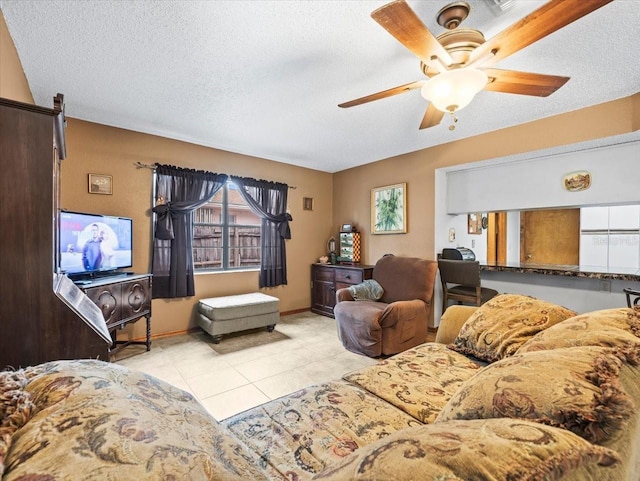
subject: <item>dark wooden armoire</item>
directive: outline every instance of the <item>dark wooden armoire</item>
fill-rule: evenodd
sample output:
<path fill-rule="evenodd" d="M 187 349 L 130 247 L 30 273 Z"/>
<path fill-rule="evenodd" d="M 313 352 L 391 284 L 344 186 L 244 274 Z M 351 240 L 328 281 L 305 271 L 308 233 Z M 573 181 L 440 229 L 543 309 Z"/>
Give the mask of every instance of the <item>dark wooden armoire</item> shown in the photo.
<path fill-rule="evenodd" d="M 59 163 L 65 156 L 64 115 L 61 94 L 54 98 L 54 108 L 50 109 L 0 98 L 0 351 L 0 369 L 7 367 L 17 368 L 59 359 L 97 358 L 108 361 L 108 344 L 75 312 L 54 293 L 54 280 L 57 263 L 57 237 L 59 194 Z"/>

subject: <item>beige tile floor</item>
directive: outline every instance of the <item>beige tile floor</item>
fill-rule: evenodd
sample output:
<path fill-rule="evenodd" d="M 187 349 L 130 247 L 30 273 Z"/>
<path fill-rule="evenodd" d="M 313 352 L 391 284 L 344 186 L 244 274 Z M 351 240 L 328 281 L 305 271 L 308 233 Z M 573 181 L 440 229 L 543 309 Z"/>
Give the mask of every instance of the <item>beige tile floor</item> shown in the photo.
<path fill-rule="evenodd" d="M 290 393 L 309 385 L 339 378 L 345 373 L 366 366 L 377 364 L 377 360 L 346 351 L 337 338 L 335 320 L 308 312 L 283 316 L 273 332 L 269 333 L 264 329 L 254 330 L 226 337 L 218 344 L 213 343 L 210 336 L 202 331 L 154 340 L 150 352 L 144 351 L 144 347 L 130 346 L 122 351 L 116 363 L 151 374 L 193 394 L 215 419 L 221 420 L 255 406 Z"/>

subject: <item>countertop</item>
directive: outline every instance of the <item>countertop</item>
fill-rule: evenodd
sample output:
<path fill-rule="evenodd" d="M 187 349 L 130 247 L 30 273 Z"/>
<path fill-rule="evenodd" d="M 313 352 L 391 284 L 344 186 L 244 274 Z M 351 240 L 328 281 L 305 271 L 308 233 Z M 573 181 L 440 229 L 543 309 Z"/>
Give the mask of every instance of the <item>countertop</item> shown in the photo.
<path fill-rule="evenodd" d="M 613 267 L 591 266 L 565 265 L 536 264 L 531 263 L 480 263 L 480 271 L 499 272 L 532 273 L 537 274 L 559 276 L 598 279 L 605 279 L 629 281 L 640 281 L 640 269 Z"/>

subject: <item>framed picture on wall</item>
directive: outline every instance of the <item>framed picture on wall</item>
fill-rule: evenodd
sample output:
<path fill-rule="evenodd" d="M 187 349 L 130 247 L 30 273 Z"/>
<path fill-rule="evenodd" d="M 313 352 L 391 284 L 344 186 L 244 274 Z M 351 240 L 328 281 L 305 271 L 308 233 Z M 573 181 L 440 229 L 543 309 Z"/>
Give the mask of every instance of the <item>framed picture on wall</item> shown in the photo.
<path fill-rule="evenodd" d="M 482 214 L 479 212 L 473 213 L 468 214 L 468 234 L 482 234 Z"/>
<path fill-rule="evenodd" d="M 96 194 L 112 194 L 112 176 L 103 174 L 90 174 L 88 175 L 89 193 Z"/>
<path fill-rule="evenodd" d="M 406 199 L 407 191 L 407 183 L 397 184 L 371 189 L 371 232 L 374 234 L 395 234 L 407 232 L 407 203 Z"/>
<path fill-rule="evenodd" d="M 304 197 L 303 200 L 303 210 L 313 211 L 313 198 L 308 197 Z"/>

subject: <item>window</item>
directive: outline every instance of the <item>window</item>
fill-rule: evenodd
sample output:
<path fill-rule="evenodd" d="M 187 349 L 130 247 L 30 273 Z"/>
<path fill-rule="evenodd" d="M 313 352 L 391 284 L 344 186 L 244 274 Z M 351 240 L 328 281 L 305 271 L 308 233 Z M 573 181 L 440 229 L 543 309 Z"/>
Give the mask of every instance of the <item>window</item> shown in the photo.
<path fill-rule="evenodd" d="M 242 268 L 260 268 L 260 253 L 261 219 L 251 210 L 238 191 L 236 185 L 229 181 L 216 194 L 210 201 L 194 211 L 193 238 L 193 249 L 194 267 L 195 271 L 212 270 L 230 270 Z"/>

